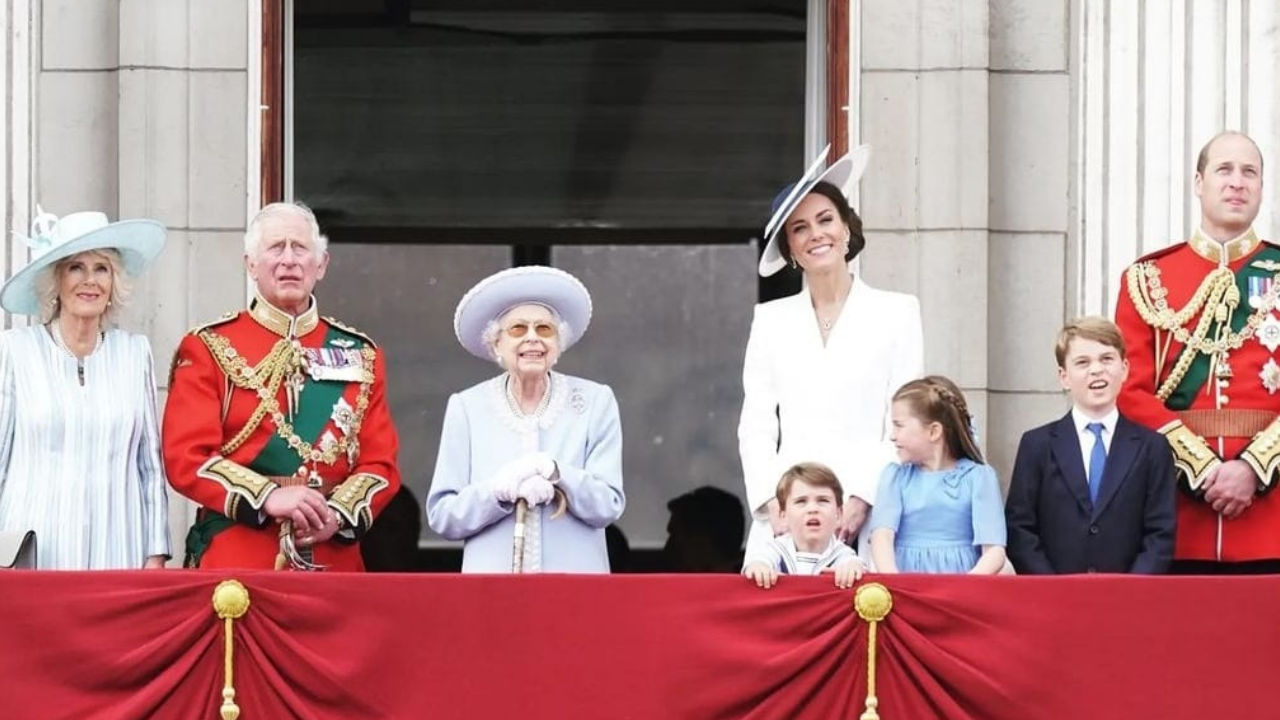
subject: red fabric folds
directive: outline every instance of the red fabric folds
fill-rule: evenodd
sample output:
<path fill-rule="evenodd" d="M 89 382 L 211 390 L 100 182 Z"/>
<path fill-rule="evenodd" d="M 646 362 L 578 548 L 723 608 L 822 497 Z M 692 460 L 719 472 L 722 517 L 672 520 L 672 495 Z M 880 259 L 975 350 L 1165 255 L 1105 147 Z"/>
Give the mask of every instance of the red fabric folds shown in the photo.
<path fill-rule="evenodd" d="M 852 611 L 853 592 L 834 590 L 828 578 L 789 578 L 765 592 L 736 576 L 499 576 L 172 572 L 35 573 L 0 572 L 0 686 L 5 718 L 217 718 L 223 679 L 222 623 L 211 610 L 213 588 L 233 576 L 250 590 L 250 610 L 236 625 L 235 683 L 242 719 L 411 718 L 823 719 L 859 717 L 865 699 L 867 626 Z M 894 610 L 880 627 L 877 675 L 880 715 L 888 720 L 1066 718 L 1280 718 L 1269 691 L 1280 664 L 1280 626 L 1272 618 L 1280 577 L 1192 578 L 1081 577 L 1055 578 L 877 577 L 893 592 Z"/>

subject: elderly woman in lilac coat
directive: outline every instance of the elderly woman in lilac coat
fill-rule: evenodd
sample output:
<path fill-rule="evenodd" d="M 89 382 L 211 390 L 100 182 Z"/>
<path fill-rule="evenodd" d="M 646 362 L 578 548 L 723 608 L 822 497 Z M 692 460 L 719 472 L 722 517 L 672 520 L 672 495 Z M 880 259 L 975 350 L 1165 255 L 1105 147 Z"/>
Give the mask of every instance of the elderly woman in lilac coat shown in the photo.
<path fill-rule="evenodd" d="M 463 347 L 477 357 L 498 363 L 503 373 L 449 397 L 437 461 L 426 505 L 429 526 L 446 538 L 464 540 L 463 573 L 507 573 L 517 564 L 523 572 L 609 572 L 604 528 L 619 518 L 625 506 L 621 465 L 621 431 L 616 400 L 609 386 L 552 371 L 561 354 L 581 338 L 591 318 L 591 297 L 575 277 L 554 268 L 534 266 L 509 269 L 482 280 L 461 299 L 454 317 L 455 332 Z M 515 543 L 517 505 L 522 500 L 527 508 L 523 543 Z M 512 551 L 522 545 L 519 559 Z"/>

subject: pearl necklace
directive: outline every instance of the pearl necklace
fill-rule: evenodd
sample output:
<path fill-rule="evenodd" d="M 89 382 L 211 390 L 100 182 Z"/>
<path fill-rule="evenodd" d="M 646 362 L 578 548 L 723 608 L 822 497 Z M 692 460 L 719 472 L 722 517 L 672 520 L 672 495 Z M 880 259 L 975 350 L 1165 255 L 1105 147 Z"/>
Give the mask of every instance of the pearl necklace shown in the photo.
<path fill-rule="evenodd" d="M 79 357 L 66 343 L 61 332 L 60 325 L 56 319 L 49 323 L 48 327 L 56 345 L 69 356 L 76 361 L 78 381 L 82 387 L 85 383 L 85 371 L 84 358 Z M 105 336 L 105 332 L 100 330 L 97 334 L 94 347 L 88 354 L 91 355 L 99 349 L 104 341 Z"/>
<path fill-rule="evenodd" d="M 525 419 L 540 418 L 548 408 L 552 392 L 553 377 L 548 373 L 546 389 L 535 410 L 530 414 L 526 415 L 514 393 L 513 384 L 509 375 L 506 381 L 506 396 L 509 408 L 516 418 Z"/>

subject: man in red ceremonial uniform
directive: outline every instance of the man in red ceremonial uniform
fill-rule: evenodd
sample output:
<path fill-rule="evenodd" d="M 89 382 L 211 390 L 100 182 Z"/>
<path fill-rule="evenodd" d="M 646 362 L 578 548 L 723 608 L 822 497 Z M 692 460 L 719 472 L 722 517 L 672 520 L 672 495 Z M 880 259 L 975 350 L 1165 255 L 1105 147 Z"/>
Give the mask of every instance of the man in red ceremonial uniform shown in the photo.
<path fill-rule="evenodd" d="M 1193 183 L 1201 204 L 1201 224 L 1190 240 L 1142 257 L 1124 273 L 1115 318 L 1128 346 L 1131 369 L 1118 402 L 1121 413 L 1167 436 L 1184 491 L 1179 500 L 1174 572 L 1271 572 L 1280 570 L 1280 495 L 1272 493 L 1280 460 L 1280 366 L 1275 355 L 1280 346 L 1280 247 L 1260 240 L 1251 228 L 1261 202 L 1263 160 L 1255 143 L 1242 133 L 1225 132 L 1212 139 L 1200 153 Z"/>
<path fill-rule="evenodd" d="M 202 506 L 187 539 L 188 566 L 362 570 L 358 541 L 401 485 L 396 457 L 398 441 L 385 396 L 385 357 L 367 336 L 332 319 L 319 317 L 313 290 L 328 264 L 327 244 L 310 209 L 291 203 L 276 203 L 263 208 L 249 225 L 245 239 L 246 265 L 257 292 L 248 309 L 196 328 L 183 338 L 174 358 L 162 432 L 166 472 L 173 487 Z"/>

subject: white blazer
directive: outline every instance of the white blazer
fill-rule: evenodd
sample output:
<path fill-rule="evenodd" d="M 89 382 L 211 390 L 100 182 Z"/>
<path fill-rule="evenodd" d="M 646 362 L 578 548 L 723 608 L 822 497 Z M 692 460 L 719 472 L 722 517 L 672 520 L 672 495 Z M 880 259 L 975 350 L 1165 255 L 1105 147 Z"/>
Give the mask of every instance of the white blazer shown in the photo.
<path fill-rule="evenodd" d="M 756 306 L 743 369 L 744 402 L 738 433 L 748 504 L 755 520 L 747 547 L 773 536 L 768 527 L 767 502 L 774 497 L 779 477 L 789 466 L 802 461 L 818 461 L 834 469 L 847 495 L 873 503 L 881 470 L 896 457 L 889 441 L 891 397 L 900 386 L 923 375 L 923 346 L 919 304 L 915 296 L 871 288 L 855 275 L 852 288 L 824 347 L 808 287 L 795 295 Z"/>

